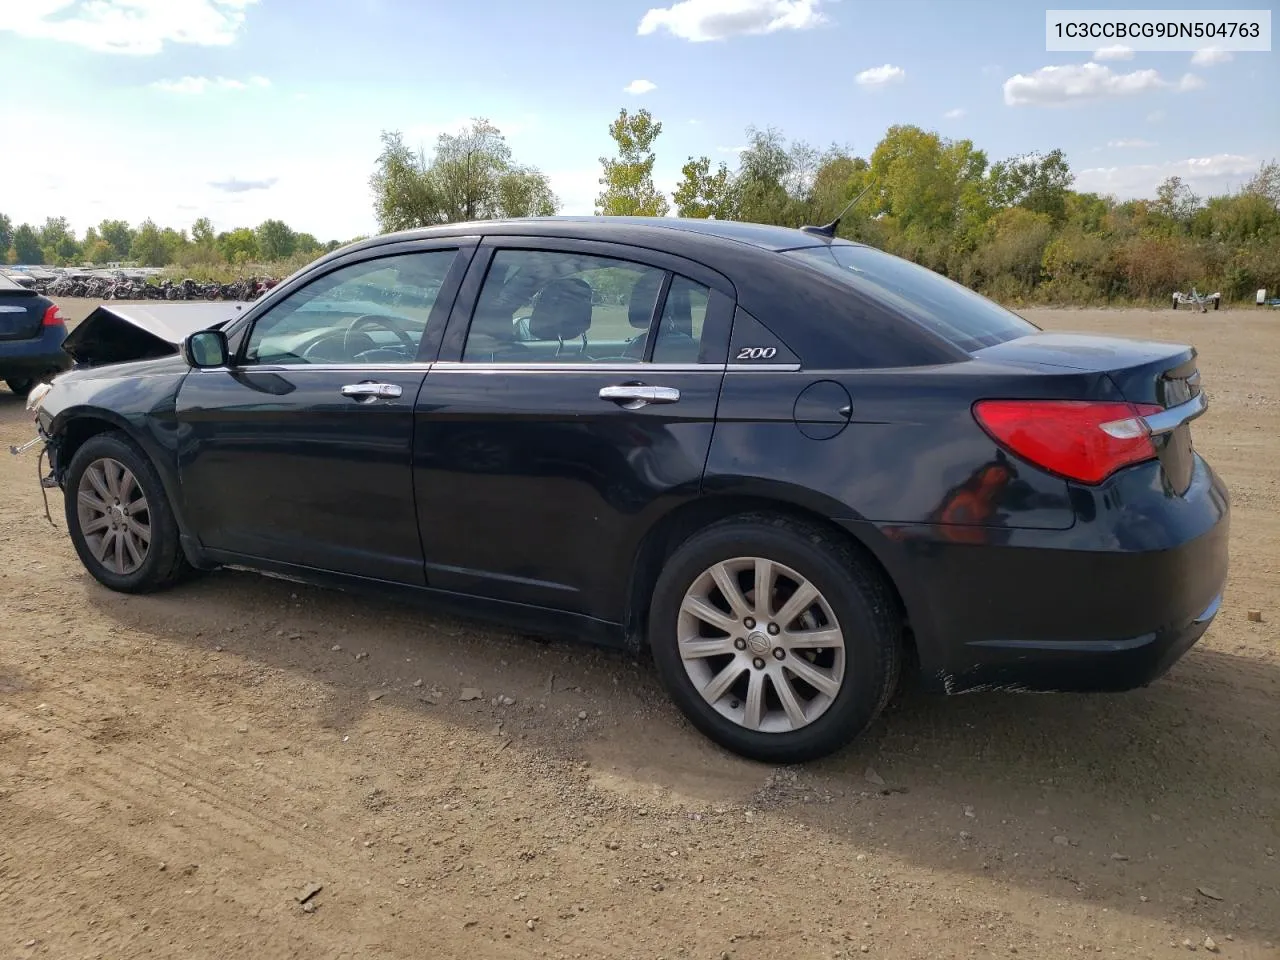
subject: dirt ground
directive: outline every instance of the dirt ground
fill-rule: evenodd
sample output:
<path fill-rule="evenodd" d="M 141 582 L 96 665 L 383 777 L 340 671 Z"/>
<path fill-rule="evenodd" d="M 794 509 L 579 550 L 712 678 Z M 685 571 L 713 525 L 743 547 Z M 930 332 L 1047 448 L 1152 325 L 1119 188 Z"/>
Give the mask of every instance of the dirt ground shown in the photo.
<path fill-rule="evenodd" d="M 1190 948 L 1227 957 L 1280 957 L 1280 494 L 1280 313 L 1245 310 L 1201 314 L 1165 311 L 1028 311 L 1043 326 L 1186 340 L 1198 345 L 1211 412 L 1196 425 L 1197 444 L 1223 474 L 1233 493 L 1233 568 L 1226 603 L 1210 634 L 1167 676 L 1145 691 L 1109 696 L 907 695 L 846 753 L 804 768 L 767 768 L 726 755 L 693 731 L 664 699 L 651 668 L 621 655 L 513 635 L 249 574 L 217 572 L 167 594 L 131 599 L 99 589 L 83 572 L 64 533 L 45 523 L 33 456 L 0 458 L 0 956 L 78 958 L 364 957 L 734 958 L 1165 957 Z M 19 443 L 34 432 L 20 402 L 0 389 L 0 442 Z"/>

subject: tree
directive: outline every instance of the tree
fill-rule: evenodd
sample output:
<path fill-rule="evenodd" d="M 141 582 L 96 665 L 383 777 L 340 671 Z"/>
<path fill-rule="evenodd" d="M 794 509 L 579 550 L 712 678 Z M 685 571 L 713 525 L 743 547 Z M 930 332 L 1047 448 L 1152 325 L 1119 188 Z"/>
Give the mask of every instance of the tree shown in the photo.
<path fill-rule="evenodd" d="M 142 265 L 155 267 L 164 266 L 170 262 L 169 255 L 162 233 L 153 221 L 148 218 L 140 226 L 134 238 L 129 257 Z"/>
<path fill-rule="evenodd" d="M 552 215 L 560 206 L 546 175 L 534 167 L 517 164 L 500 130 L 481 117 L 456 134 L 440 134 L 432 159 L 410 149 L 399 132 L 382 133 L 383 148 L 370 181 L 379 227 L 386 232 L 443 223 L 510 217 Z"/>
<path fill-rule="evenodd" d="M 1158 214 L 1179 225 L 1187 225 L 1200 205 L 1200 200 L 1179 176 L 1170 176 L 1157 187 L 1157 195 L 1153 208 Z"/>
<path fill-rule="evenodd" d="M 680 217 L 699 218 L 733 219 L 737 216 L 736 183 L 726 164 L 721 163 L 714 175 L 710 171 L 710 159 L 704 156 L 696 159 L 691 157 L 682 169 L 682 179 L 673 194 L 677 212 Z"/>
<path fill-rule="evenodd" d="M 0 262 L 3 262 L 4 257 L 8 251 L 13 239 L 13 225 L 10 217 L 4 214 L 0 214 Z"/>
<path fill-rule="evenodd" d="M 23 264 L 39 265 L 45 262 L 38 232 L 31 225 L 24 223 L 14 231 L 12 243 L 15 251 L 16 263 Z"/>
<path fill-rule="evenodd" d="M 134 237 L 134 231 L 127 222 L 120 220 L 103 220 L 98 227 L 98 232 L 102 239 L 111 246 L 114 254 L 110 259 L 118 261 L 123 261 L 129 259 Z"/>
<path fill-rule="evenodd" d="M 320 252 L 322 248 L 318 240 L 310 233 L 302 232 L 295 234 L 295 240 L 294 253 L 306 256 L 314 256 Z"/>
<path fill-rule="evenodd" d="M 256 233 L 250 228 L 238 228 L 232 231 L 219 234 L 216 240 L 216 247 L 227 262 L 235 265 L 239 265 L 253 260 L 258 257 L 258 242 Z"/>
<path fill-rule="evenodd" d="M 505 172 L 499 179 L 496 186 L 498 217 L 515 217 L 553 216 L 559 208 L 559 200 L 553 191 L 546 175 L 533 167 L 513 167 Z"/>
<path fill-rule="evenodd" d="M 265 262 L 286 259 L 292 255 L 296 247 L 296 236 L 288 225 L 278 219 L 268 219 L 260 224 L 255 231 L 259 255 Z"/>
<path fill-rule="evenodd" d="M 382 232 L 390 232 L 440 223 L 437 197 L 425 156 L 420 149 L 416 155 L 404 142 L 401 133 L 384 131 L 381 135 L 383 147 L 369 181 L 374 197 L 375 216 Z"/>
<path fill-rule="evenodd" d="M 1046 214 L 1056 223 L 1060 223 L 1066 216 L 1066 201 L 1074 176 L 1071 172 L 1063 151 L 1055 149 L 1046 154 L 1027 153 L 993 165 L 990 178 L 993 202 L 999 207 L 1020 206 L 1033 212 Z"/>
<path fill-rule="evenodd" d="M 665 216 L 670 208 L 666 197 L 658 191 L 653 181 L 652 172 L 656 158 L 651 147 L 662 130 L 661 122 L 655 122 L 648 110 L 642 109 L 632 116 L 624 107 L 610 127 L 610 136 L 618 146 L 618 158 L 600 157 L 603 173 L 599 181 L 606 189 L 597 197 L 597 213 L 607 216 Z"/>
<path fill-rule="evenodd" d="M 215 236 L 211 220 L 207 217 L 199 217 L 192 226 L 191 236 L 192 242 L 199 246 L 209 248 L 215 244 Z"/>
<path fill-rule="evenodd" d="M 1261 165 L 1258 171 L 1243 188 L 1243 192 L 1260 196 L 1270 201 L 1273 207 L 1280 209 L 1280 164 L 1274 159 Z"/>

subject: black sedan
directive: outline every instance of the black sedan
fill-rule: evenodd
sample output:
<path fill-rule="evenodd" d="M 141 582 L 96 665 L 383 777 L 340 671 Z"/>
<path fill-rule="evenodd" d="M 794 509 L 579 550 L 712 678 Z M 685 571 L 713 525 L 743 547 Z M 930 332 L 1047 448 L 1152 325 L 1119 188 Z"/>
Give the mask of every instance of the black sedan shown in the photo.
<path fill-rule="evenodd" d="M 1218 610 L 1227 573 L 1228 494 L 1193 446 L 1190 423 L 1207 409 L 1193 347 L 1136 340 L 1051 334 L 950 280 L 871 247 L 834 238 L 831 230 L 678 219 L 554 218 L 462 224 L 382 236 L 327 254 L 251 305 L 105 307 L 67 339 L 78 366 L 31 396 L 75 547 L 90 574 L 115 591 L 138 592 L 169 586 L 191 571 L 231 564 L 323 584 L 422 598 L 539 633 L 560 633 L 651 652 L 669 693 L 697 728 L 731 750 L 766 761 L 797 761 L 829 753 L 865 729 L 890 698 L 907 666 L 935 690 L 1127 690 L 1154 681 L 1199 639 Z"/>
<path fill-rule="evenodd" d="M 72 365 L 70 358 L 60 347 L 67 334 L 67 328 L 56 304 L 31 287 L 0 273 L 0 376 L 15 395 L 26 396 L 38 381 L 49 378 Z"/>

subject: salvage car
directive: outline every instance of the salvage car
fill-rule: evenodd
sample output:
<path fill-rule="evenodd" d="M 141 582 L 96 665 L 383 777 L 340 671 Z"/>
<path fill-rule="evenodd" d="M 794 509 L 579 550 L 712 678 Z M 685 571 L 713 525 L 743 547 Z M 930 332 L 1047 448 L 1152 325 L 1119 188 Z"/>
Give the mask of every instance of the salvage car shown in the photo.
<path fill-rule="evenodd" d="M 429 598 L 449 611 L 650 652 L 667 691 L 696 728 L 731 751 L 767 762 L 801 761 L 831 753 L 864 730 L 883 709 L 908 668 L 925 688 L 951 693 L 980 690 L 1121 691 L 1152 683 L 1200 638 L 1219 609 L 1228 565 L 1229 494 L 1192 443 L 1191 423 L 1208 407 L 1193 346 L 1048 332 L 947 278 L 822 227 L 795 229 L 711 220 L 567 217 L 460 224 L 377 236 L 325 255 L 252 304 L 106 306 L 67 338 L 77 366 L 31 394 L 51 487 L 63 490 L 69 534 L 87 571 L 108 588 L 131 593 L 169 587 L 191 572 L 229 566 L 390 596 Z"/>
<path fill-rule="evenodd" d="M 64 320 L 56 304 L 29 285 L 7 275 L 0 274 L 0 377 L 14 394 L 25 397 L 36 383 L 70 367 L 71 359 L 60 347 L 68 332 Z"/>

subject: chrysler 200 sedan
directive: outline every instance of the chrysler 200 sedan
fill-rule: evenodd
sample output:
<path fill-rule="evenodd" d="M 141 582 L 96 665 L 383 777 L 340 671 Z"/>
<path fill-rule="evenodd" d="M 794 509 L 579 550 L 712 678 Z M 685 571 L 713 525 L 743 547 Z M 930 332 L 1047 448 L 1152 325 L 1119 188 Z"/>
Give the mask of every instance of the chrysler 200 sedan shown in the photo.
<path fill-rule="evenodd" d="M 869 246 L 834 238 L 832 227 L 795 229 L 729 222 L 614 217 L 468 223 L 380 236 L 325 255 L 252 304 L 103 306 L 63 344 L 77 365 L 31 393 L 52 486 L 63 489 L 69 534 L 87 571 L 108 588 L 132 593 L 167 587 L 192 571 L 232 565 L 323 584 L 430 598 L 458 612 L 650 652 L 670 696 L 699 730 L 731 751 L 769 762 L 804 761 L 837 750 L 877 717 L 908 667 L 925 687 L 949 693 L 978 690 L 1121 691 L 1153 682 L 1199 639 L 1218 610 L 1227 572 L 1228 494 L 1193 446 L 1191 424 L 1207 408 L 1193 347 L 1138 340 L 1048 333 L 961 285 Z"/>

